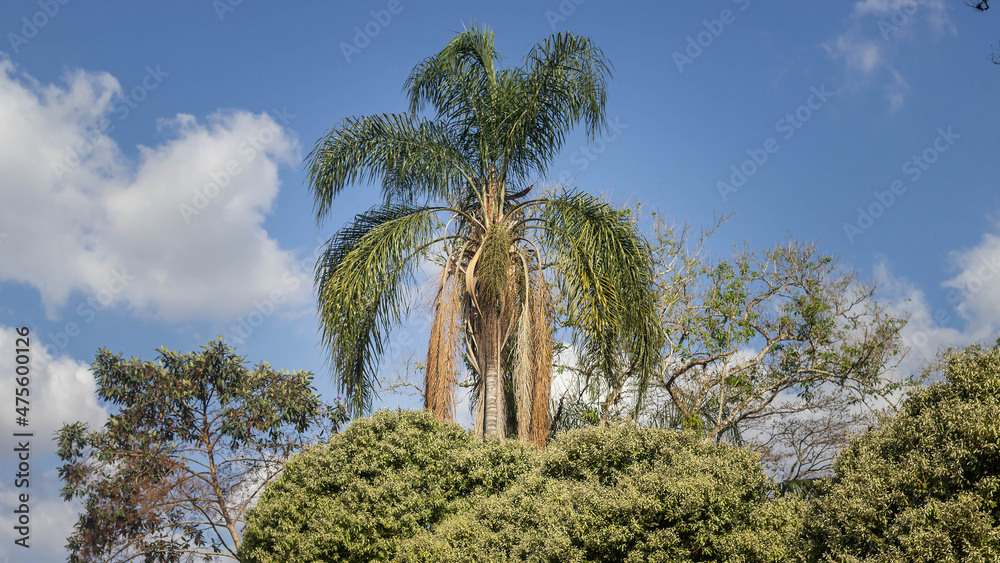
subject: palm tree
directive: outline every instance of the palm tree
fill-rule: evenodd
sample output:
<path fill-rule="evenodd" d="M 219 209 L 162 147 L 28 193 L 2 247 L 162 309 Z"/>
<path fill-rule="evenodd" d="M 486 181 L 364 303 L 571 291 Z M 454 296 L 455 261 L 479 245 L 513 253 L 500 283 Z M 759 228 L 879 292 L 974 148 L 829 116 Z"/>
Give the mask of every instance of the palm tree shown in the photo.
<path fill-rule="evenodd" d="M 431 248 L 443 255 L 425 372 L 425 403 L 439 420 L 453 417 L 457 373 L 462 362 L 472 371 L 476 434 L 503 437 L 511 427 L 520 439 L 543 446 L 548 435 L 553 326 L 552 281 L 567 299 L 568 318 L 581 357 L 602 366 L 605 373 L 631 372 L 648 378 L 654 371 L 663 337 L 655 310 L 649 247 L 627 214 L 587 194 L 568 190 L 532 199 L 528 196 L 564 143 L 566 134 L 582 120 L 592 140 L 605 128 L 606 83 L 611 66 L 590 39 L 559 33 L 532 47 L 521 67 L 498 70 L 500 59 L 491 30 L 474 28 L 458 34 L 442 51 L 418 64 L 406 81 L 410 112 L 348 118 L 322 138 L 308 157 L 310 187 L 315 199 L 318 222 L 329 214 L 333 201 L 349 183 L 381 181 L 384 202 L 358 215 L 329 240 L 316 266 L 321 338 L 330 355 L 334 376 L 355 416 L 370 408 L 375 393 L 377 364 L 390 329 L 403 319 L 407 291 L 418 265 Z M 434 111 L 433 119 L 420 116 L 428 104 Z"/>

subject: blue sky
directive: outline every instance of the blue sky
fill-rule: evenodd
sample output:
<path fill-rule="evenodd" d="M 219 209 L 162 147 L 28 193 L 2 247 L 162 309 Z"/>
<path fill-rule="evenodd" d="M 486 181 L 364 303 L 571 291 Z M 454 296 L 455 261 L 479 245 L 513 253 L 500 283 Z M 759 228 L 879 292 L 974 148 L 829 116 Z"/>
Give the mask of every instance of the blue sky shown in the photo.
<path fill-rule="evenodd" d="M 84 3 L 75 0 L 9 1 L 0 7 L 0 370 L 13 370 L 14 328 L 28 326 L 32 337 L 32 551 L 14 546 L 9 508 L 0 515 L 0 561 L 60 561 L 76 508 L 59 500 L 52 433 L 65 421 L 103 422 L 108 412 L 96 399 L 88 367 L 99 348 L 152 359 L 160 346 L 187 352 L 223 334 L 252 362 L 312 371 L 327 398 L 336 396 L 319 348 L 311 272 L 316 247 L 348 219 L 376 201 L 377 189 L 362 185 L 346 191 L 322 226 L 316 224 L 301 162 L 322 135 L 346 116 L 405 111 L 402 85 L 412 67 L 473 21 L 492 27 L 508 64 L 518 64 L 530 46 L 558 30 L 591 36 L 615 66 L 608 97 L 609 133 L 591 145 L 580 130 L 571 136 L 543 182 L 572 177 L 576 186 L 621 202 L 641 202 L 669 220 L 707 228 L 715 215 L 735 214 L 711 240 L 709 252 L 724 257 L 738 244 L 761 250 L 787 239 L 811 240 L 881 286 L 879 296 L 913 319 L 906 332 L 917 358 L 931 357 L 938 347 L 994 339 L 1000 324 L 1000 127 L 1000 68 L 987 59 L 1000 37 L 1000 20 L 951 0 L 768 3 L 757 0 L 718 0 L 681 5 L 571 0 L 540 2 L 263 2 L 228 0 Z M 418 306 L 413 321 L 394 336 L 387 365 L 426 351 L 426 312 Z M 11 441 L 14 413 L 2 415 L 3 475 L 15 474 Z M 0 505 L 14 503 L 11 477 L 0 482 Z M 6 383 L 0 404 L 12 405 L 12 383 Z M 411 404 L 406 397 L 385 397 L 384 404 Z"/>

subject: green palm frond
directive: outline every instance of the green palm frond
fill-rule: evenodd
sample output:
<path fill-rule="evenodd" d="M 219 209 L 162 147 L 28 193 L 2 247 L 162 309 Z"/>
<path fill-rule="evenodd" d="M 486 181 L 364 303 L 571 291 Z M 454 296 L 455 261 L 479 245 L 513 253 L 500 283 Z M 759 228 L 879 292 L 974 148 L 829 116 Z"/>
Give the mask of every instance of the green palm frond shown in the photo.
<path fill-rule="evenodd" d="M 488 95 L 495 89 L 497 81 L 495 63 L 502 61 L 502 56 L 495 48 L 495 35 L 489 28 L 480 29 L 474 26 L 472 30 L 467 30 L 455 36 L 443 50 L 418 64 L 407 79 L 404 87 L 408 92 L 411 113 L 417 113 L 428 104 L 432 105 L 441 120 L 449 122 L 465 122 L 469 116 L 471 99 L 476 96 Z"/>
<path fill-rule="evenodd" d="M 429 104 L 436 110 L 438 120 L 451 124 L 463 143 L 463 150 L 476 154 L 481 177 L 490 175 L 488 164 L 495 164 L 500 185 L 524 186 L 535 174 L 544 174 L 547 166 L 562 149 L 567 133 L 582 120 L 591 139 L 605 126 L 606 84 L 612 69 L 601 51 L 587 38 L 562 33 L 554 35 L 532 48 L 524 62 L 525 67 L 496 71 L 493 64 L 502 59 L 494 46 L 493 32 L 475 29 L 461 33 L 442 51 L 418 64 L 406 82 L 413 115 Z"/>
<path fill-rule="evenodd" d="M 505 133 L 503 141 L 505 168 L 510 170 L 512 178 L 524 178 L 527 171 L 536 170 L 543 174 L 547 165 L 561 151 L 567 133 L 582 120 L 588 136 L 593 140 L 606 124 L 605 108 L 607 79 L 611 76 L 611 67 L 600 49 L 595 46 L 589 38 L 559 33 L 534 46 L 525 59 L 525 69 L 517 69 L 503 89 L 505 104 L 500 115 Z"/>
<path fill-rule="evenodd" d="M 448 127 L 438 123 L 418 119 L 405 114 L 384 114 L 348 119 L 328 133 L 317 145 L 307 158 L 309 169 L 309 180 L 316 204 L 317 218 L 322 218 L 328 213 L 333 200 L 347 185 L 360 182 L 372 183 L 381 181 L 386 201 L 413 202 L 418 196 L 443 199 L 471 178 L 464 164 L 469 160 L 456 147 L 455 139 Z"/>
<path fill-rule="evenodd" d="M 385 338 L 392 327 L 400 321 L 405 309 L 406 286 L 411 282 L 419 257 L 417 250 L 431 241 L 434 227 L 434 209 L 389 204 L 373 208 L 360 215 L 328 241 L 326 250 L 317 261 L 315 280 L 319 298 L 319 316 L 323 343 L 331 355 L 332 367 L 346 402 L 353 414 L 360 414 L 370 406 L 375 393 L 377 363 L 385 345 Z"/>
<path fill-rule="evenodd" d="M 570 325 L 577 329 L 581 348 L 581 361 L 599 366 L 605 377 L 638 376 L 640 401 L 650 380 L 659 365 L 659 352 L 664 342 L 663 330 L 656 310 L 653 283 L 653 267 L 647 243 L 626 214 L 588 194 L 569 192 L 547 201 L 543 213 L 545 240 L 557 262 L 561 283 L 569 301 Z"/>

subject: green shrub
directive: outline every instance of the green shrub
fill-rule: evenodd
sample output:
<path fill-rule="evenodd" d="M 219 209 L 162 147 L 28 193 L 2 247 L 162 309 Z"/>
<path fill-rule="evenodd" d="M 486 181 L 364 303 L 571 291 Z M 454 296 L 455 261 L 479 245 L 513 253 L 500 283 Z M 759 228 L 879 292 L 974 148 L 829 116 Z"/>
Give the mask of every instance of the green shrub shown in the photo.
<path fill-rule="evenodd" d="M 428 412 L 384 411 L 353 423 L 346 431 L 290 460 L 282 477 L 269 487 L 248 517 L 241 554 L 246 562 L 367 561 L 440 562 L 566 561 L 775 562 L 793 560 L 804 503 L 794 498 L 771 500 L 776 488 L 763 472 L 758 455 L 732 445 L 711 443 L 694 433 L 626 426 L 592 427 L 563 433 L 543 452 L 536 452 L 515 441 L 479 441 L 455 424 L 436 423 Z"/>
<path fill-rule="evenodd" d="M 256 508 L 248 516 L 241 553 L 242 561 L 264 563 L 394 561 L 399 542 L 429 527 L 478 498 L 502 491 L 512 480 L 527 470 L 533 453 L 527 447 L 515 442 L 480 442 L 455 423 L 437 423 L 428 411 L 380 411 L 370 418 L 358 420 L 328 442 L 308 449 L 288 462 L 281 478 L 267 488 Z"/>
<path fill-rule="evenodd" d="M 882 562 L 909 561 L 944 562 L 1000 562 L 1000 533 L 997 528 L 1000 513 L 1000 351 L 974 347 L 947 356 L 946 381 L 933 384 L 907 399 L 900 414 L 855 440 L 842 452 L 836 464 L 834 480 L 824 488 L 806 525 L 814 561 Z"/>
<path fill-rule="evenodd" d="M 269 487 L 248 517 L 241 554 L 247 562 L 365 561 L 442 562 L 634 562 L 643 561 L 752 563 L 757 562 L 1000 562 L 1000 350 L 974 347 L 948 355 L 944 380 L 913 393 L 898 415 L 853 441 L 838 458 L 833 479 L 818 486 L 809 502 L 796 495 L 778 496 L 775 485 L 765 476 L 758 455 L 734 446 L 705 441 L 698 434 L 623 425 L 577 429 L 560 434 L 544 452 L 536 452 L 515 441 L 480 441 L 454 423 L 438 423 L 425 411 L 380 412 L 289 461 L 283 476 Z"/>
<path fill-rule="evenodd" d="M 763 473 L 758 455 L 730 445 L 707 442 L 694 433 L 624 426 L 577 429 L 559 436 L 540 457 L 540 464 L 500 495 L 492 496 L 462 512 L 448 517 L 432 531 L 425 531 L 401 543 L 400 562 L 541 561 L 564 562 L 587 561 L 625 562 L 630 561 L 788 561 L 796 542 L 801 503 L 793 499 L 768 501 L 775 488 Z"/>

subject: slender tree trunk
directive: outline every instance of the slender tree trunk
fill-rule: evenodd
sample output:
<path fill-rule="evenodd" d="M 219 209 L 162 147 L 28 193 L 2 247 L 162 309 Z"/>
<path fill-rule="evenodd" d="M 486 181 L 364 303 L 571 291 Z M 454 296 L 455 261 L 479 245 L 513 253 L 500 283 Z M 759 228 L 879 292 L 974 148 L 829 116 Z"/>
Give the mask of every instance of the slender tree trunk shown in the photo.
<path fill-rule="evenodd" d="M 481 365 L 483 372 L 485 391 L 483 395 L 485 400 L 484 410 L 483 431 L 484 436 L 505 438 L 506 420 L 500 370 L 500 358 L 502 351 L 503 328 L 501 328 L 502 306 L 499 295 L 484 295 L 481 301 L 482 325 L 482 337 L 480 341 L 483 346 Z M 484 211 L 485 225 L 488 233 L 494 222 L 501 220 L 502 192 L 496 181 L 496 169 L 491 166 L 486 197 L 487 207 Z"/>
<path fill-rule="evenodd" d="M 495 362 L 489 359 L 485 370 L 485 377 L 484 384 L 486 388 L 485 398 L 486 402 L 485 407 L 484 436 L 498 436 L 498 414 L 497 401 L 499 377 L 499 372 L 498 367 Z"/>
<path fill-rule="evenodd" d="M 483 311 L 483 344 L 482 365 L 484 376 L 485 393 L 484 416 L 484 436 L 505 437 L 506 423 L 502 401 L 504 400 L 500 373 L 500 363 L 502 331 L 500 325 L 501 318 L 498 308 L 498 304 L 492 299 L 488 299 L 489 303 L 484 303 Z"/>

